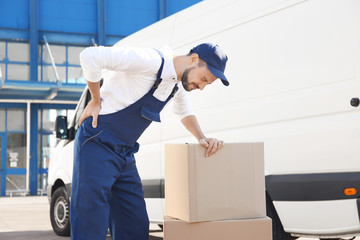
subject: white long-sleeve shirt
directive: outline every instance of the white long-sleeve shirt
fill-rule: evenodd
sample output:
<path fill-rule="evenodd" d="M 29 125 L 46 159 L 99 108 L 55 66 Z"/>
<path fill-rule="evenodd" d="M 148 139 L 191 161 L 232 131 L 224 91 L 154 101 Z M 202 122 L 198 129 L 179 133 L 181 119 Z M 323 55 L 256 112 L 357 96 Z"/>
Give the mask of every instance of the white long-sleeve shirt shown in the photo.
<path fill-rule="evenodd" d="M 159 54 L 156 50 L 149 48 L 115 47 L 89 47 L 82 51 L 80 55 L 80 62 L 86 80 L 92 82 L 99 82 L 103 77 L 104 81 L 100 90 L 101 104 L 101 109 L 99 114 L 109 114 L 121 110 L 134 103 L 149 92 L 154 83 L 161 64 L 161 58 Z M 174 112 L 181 118 L 194 114 L 188 94 L 185 90 L 180 82 L 178 82 L 176 73 L 173 62 L 172 50 L 168 47 L 160 49 L 164 56 L 164 65 L 161 77 L 162 81 L 153 95 L 161 101 L 165 101 L 172 91 L 177 82 L 179 89 L 174 97 Z M 104 74 L 104 70 L 108 70 Z"/>

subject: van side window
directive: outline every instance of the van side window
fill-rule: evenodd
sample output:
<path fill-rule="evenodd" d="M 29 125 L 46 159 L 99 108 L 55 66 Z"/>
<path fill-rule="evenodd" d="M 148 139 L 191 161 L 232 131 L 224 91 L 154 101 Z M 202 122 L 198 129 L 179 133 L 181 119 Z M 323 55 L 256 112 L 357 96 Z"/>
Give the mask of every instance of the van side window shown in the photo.
<path fill-rule="evenodd" d="M 91 100 L 91 94 L 88 88 L 83 98 L 81 98 L 79 105 L 79 107 L 76 113 L 74 119 L 75 117 L 75 124 L 74 129 L 75 127 L 75 132 L 77 131 L 79 122 L 81 116 L 83 111 L 88 104 Z M 100 89 L 103 83 L 103 79 L 101 79 L 100 84 Z"/>
<path fill-rule="evenodd" d="M 80 99 L 79 107 L 76 113 L 75 114 L 75 120 L 74 124 L 75 132 L 78 128 L 79 121 L 83 111 L 91 99 L 91 95 L 89 90 L 87 90 L 83 98 Z"/>

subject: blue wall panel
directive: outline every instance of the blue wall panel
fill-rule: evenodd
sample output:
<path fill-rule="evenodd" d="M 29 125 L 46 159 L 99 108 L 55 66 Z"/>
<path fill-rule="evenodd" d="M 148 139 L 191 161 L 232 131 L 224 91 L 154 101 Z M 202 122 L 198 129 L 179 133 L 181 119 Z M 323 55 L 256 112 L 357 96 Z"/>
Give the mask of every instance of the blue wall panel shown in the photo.
<path fill-rule="evenodd" d="M 172 0 L 105 0 L 105 32 L 106 36 L 115 36 L 120 37 L 127 36 L 157 21 L 162 17 L 166 17 L 201 1 L 202 0 L 188 0 L 184 1 Z M 97 0 L 38 0 L 38 29 L 42 32 L 58 32 L 88 34 L 91 36 L 96 35 L 98 31 L 98 17 Z M 29 24 L 30 0 L 0 0 L 0 28 L 29 29 Z"/>
<path fill-rule="evenodd" d="M 202 0 L 188 0 L 184 1 L 174 0 L 167 0 L 167 4 L 166 2 L 167 8 L 167 14 L 168 16 L 180 11 L 197 3 L 201 1 Z"/>
<path fill-rule="evenodd" d="M 126 36 L 139 30 L 159 20 L 159 0 L 146 0 L 148 1 L 140 0 L 127 1 L 111 0 L 106 0 L 106 30 L 108 35 L 117 35 Z"/>
<path fill-rule="evenodd" d="M 97 0 L 59 0 L 55 1 L 43 0 L 39 0 L 39 30 L 48 31 L 70 32 L 75 33 L 93 33 L 93 34 L 97 32 Z"/>
<path fill-rule="evenodd" d="M 29 0 L 0 0 L 0 27 L 8 28 L 27 29 L 29 28 Z"/>

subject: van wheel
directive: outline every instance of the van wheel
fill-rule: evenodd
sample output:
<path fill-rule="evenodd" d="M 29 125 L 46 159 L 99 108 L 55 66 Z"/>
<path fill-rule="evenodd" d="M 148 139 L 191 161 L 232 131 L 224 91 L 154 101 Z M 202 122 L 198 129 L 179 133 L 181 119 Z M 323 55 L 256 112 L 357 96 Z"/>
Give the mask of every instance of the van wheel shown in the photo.
<path fill-rule="evenodd" d="M 57 189 L 56 190 L 51 198 L 50 211 L 50 218 L 52 227 L 55 233 L 60 236 L 70 236 L 70 203 L 68 195 L 65 187 L 61 187 Z"/>
<path fill-rule="evenodd" d="M 267 192 L 266 194 L 266 206 L 267 216 L 271 218 L 272 220 L 272 228 L 273 240 L 289 240 L 298 239 L 293 237 L 292 238 L 291 234 L 285 232 L 281 222 L 276 211 L 271 199 L 268 194 Z"/>

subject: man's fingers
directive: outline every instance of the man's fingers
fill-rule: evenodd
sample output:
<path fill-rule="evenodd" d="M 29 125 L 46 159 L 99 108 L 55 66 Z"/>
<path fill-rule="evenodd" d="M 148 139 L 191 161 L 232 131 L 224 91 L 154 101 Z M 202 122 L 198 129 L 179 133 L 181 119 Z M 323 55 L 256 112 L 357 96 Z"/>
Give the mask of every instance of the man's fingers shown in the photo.
<path fill-rule="evenodd" d="M 205 139 L 201 139 L 199 142 L 202 146 L 206 148 L 210 146 L 209 145 Z"/>
<path fill-rule="evenodd" d="M 206 157 L 211 156 L 216 153 L 216 152 L 224 147 L 224 142 L 222 141 L 216 140 L 218 139 L 213 139 L 213 141 L 210 141 L 210 145 L 207 150 L 206 153 Z"/>
<path fill-rule="evenodd" d="M 218 141 L 215 141 L 212 149 L 210 152 L 210 156 L 214 154 L 215 154 L 218 149 Z"/>
<path fill-rule="evenodd" d="M 79 122 L 79 126 L 81 125 L 83 121 L 89 117 L 93 117 L 92 122 L 92 127 L 95 128 L 97 127 L 97 123 L 99 112 L 101 108 L 100 104 L 99 103 L 95 103 L 92 101 L 91 100 L 84 110 L 80 118 Z"/>
<path fill-rule="evenodd" d="M 210 154 L 213 148 L 215 143 L 214 139 L 210 139 L 208 148 L 207 149 L 205 154 L 207 158 L 208 157 L 212 154 Z"/>
<path fill-rule="evenodd" d="M 222 149 L 224 146 L 224 140 L 223 142 L 222 140 L 218 142 L 218 150 Z"/>
<path fill-rule="evenodd" d="M 200 140 L 199 141 L 199 142 L 202 146 L 206 148 L 205 155 L 207 157 L 208 157 L 216 153 L 216 152 L 224 147 L 224 142 L 214 138 L 205 138 Z"/>
<path fill-rule="evenodd" d="M 97 114 L 95 115 L 94 113 L 93 118 L 92 124 L 93 128 L 96 128 L 97 126 L 97 121 L 98 115 Z"/>
<path fill-rule="evenodd" d="M 208 151 L 209 150 L 208 156 L 210 156 L 214 154 L 215 154 L 218 149 L 218 140 L 214 139 L 216 140 L 214 141 L 213 142 L 211 149 L 209 147 Z"/>
<path fill-rule="evenodd" d="M 80 118 L 78 126 L 79 125 L 80 127 L 85 118 L 83 114 L 82 114 Z"/>

